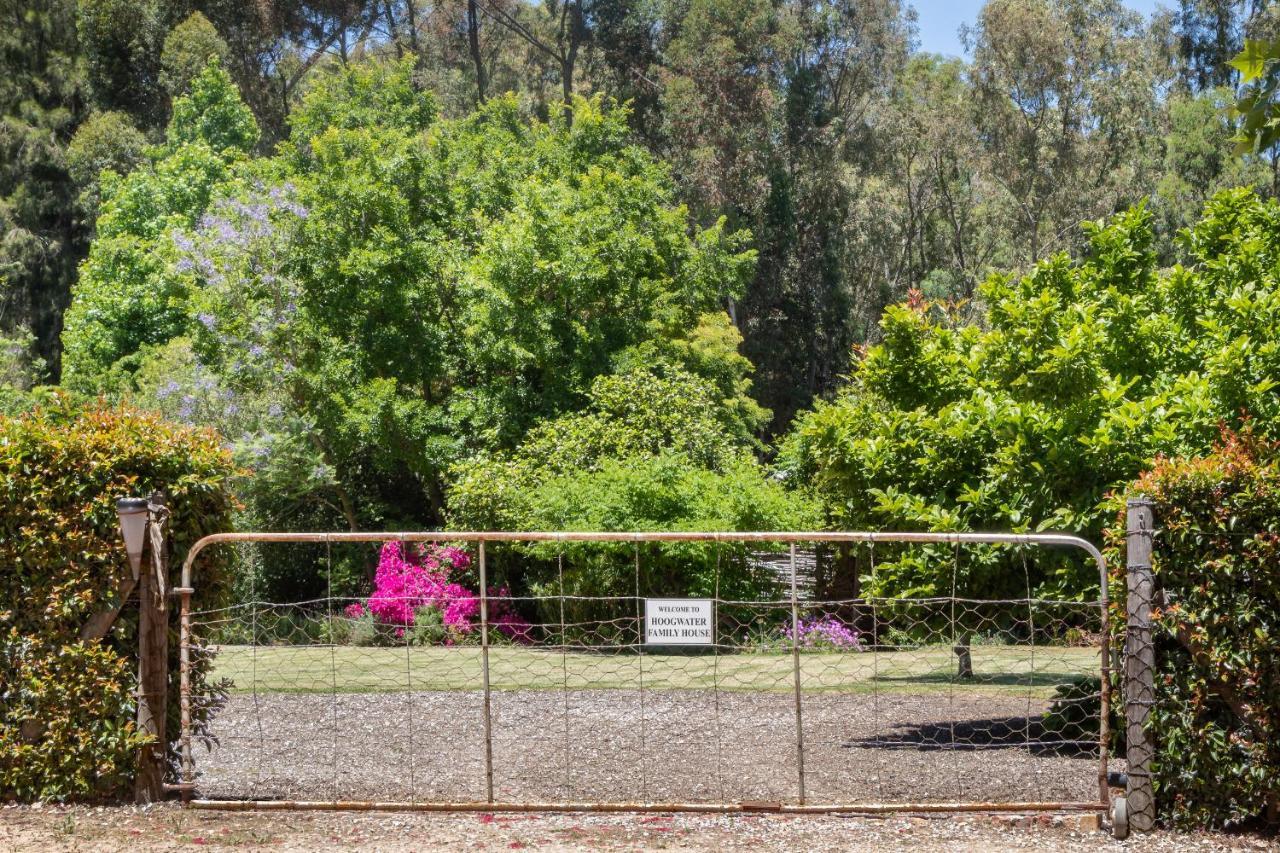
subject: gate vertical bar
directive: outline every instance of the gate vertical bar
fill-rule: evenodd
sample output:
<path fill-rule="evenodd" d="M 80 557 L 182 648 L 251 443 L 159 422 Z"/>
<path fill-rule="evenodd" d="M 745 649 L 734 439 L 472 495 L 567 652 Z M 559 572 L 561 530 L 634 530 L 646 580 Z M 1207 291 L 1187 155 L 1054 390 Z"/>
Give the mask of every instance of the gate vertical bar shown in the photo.
<path fill-rule="evenodd" d="M 646 637 L 644 618 L 644 601 L 641 597 L 640 574 L 640 560 L 639 539 L 634 544 L 635 563 L 634 567 L 636 612 L 638 682 L 640 711 L 639 729 L 640 733 L 640 773 L 642 800 L 647 803 L 649 799 L 645 758 L 647 749 L 646 709 L 644 675 L 644 653 Z"/>
<path fill-rule="evenodd" d="M 1146 723 L 1154 702 L 1154 648 L 1152 634 L 1151 607 L 1154 583 L 1151 558 L 1152 553 L 1153 519 L 1152 502 L 1143 497 L 1127 501 L 1127 525 L 1126 538 L 1127 616 L 1125 646 L 1125 676 L 1126 755 L 1128 763 L 1127 798 L 1131 830 L 1148 833 L 1154 826 L 1156 814 L 1150 770 L 1153 748 L 1147 737 Z"/>
<path fill-rule="evenodd" d="M 803 806 L 806 801 L 801 678 L 799 640 L 799 621 L 797 587 L 796 543 L 790 542 L 790 558 L 791 592 L 790 599 L 792 618 L 792 645 L 797 761 L 798 785 L 798 803 Z"/>
<path fill-rule="evenodd" d="M 483 714 L 486 786 L 486 801 L 490 803 L 494 802 L 491 708 L 488 612 L 488 587 L 485 540 L 481 540 L 478 545 L 480 612 L 481 628 Z"/>

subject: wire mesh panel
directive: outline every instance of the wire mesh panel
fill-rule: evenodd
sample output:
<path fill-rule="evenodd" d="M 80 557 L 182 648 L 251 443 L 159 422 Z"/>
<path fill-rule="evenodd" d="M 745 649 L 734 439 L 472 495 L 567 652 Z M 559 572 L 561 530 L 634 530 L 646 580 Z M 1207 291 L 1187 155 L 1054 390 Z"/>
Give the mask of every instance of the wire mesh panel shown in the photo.
<path fill-rule="evenodd" d="M 208 544 L 236 548 L 246 585 L 233 606 L 190 608 L 183 642 L 198 676 L 186 696 L 193 742 L 180 771 L 204 801 L 436 805 L 651 805 L 818 808 L 832 807 L 1105 806 L 1105 657 L 1099 654 L 1106 609 L 1097 601 L 1050 600 L 1032 594 L 1042 554 L 1061 562 L 1063 545 L 1095 549 L 1069 537 L 948 535 L 912 534 L 471 534 L 227 534 Z M 1025 572 L 1022 596 L 979 596 L 966 563 L 1002 548 L 1004 564 Z M 289 603 L 263 600 L 253 585 L 293 570 L 322 592 Z M 936 581 L 932 594 L 884 595 L 881 572 L 922 565 Z M 813 580 L 852 570 L 843 587 Z M 841 570 L 823 566 L 824 554 L 846 560 Z"/>

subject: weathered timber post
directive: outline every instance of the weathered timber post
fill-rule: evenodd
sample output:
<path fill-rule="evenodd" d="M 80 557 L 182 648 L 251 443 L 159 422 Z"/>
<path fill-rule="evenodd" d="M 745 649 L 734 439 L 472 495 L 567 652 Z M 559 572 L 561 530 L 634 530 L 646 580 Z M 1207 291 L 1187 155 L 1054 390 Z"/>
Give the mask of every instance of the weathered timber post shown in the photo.
<path fill-rule="evenodd" d="M 1127 614 L 1124 661 L 1124 684 L 1128 778 L 1126 794 L 1129 826 L 1133 831 L 1148 832 L 1154 828 L 1156 813 L 1150 768 L 1154 750 L 1147 733 L 1146 724 L 1155 700 L 1155 660 L 1151 607 L 1154 591 L 1152 563 L 1152 543 L 1154 523 L 1152 502 L 1144 497 L 1127 501 L 1126 553 L 1127 557 Z"/>
<path fill-rule="evenodd" d="M 150 497 L 148 505 L 147 542 L 150 548 L 150 561 L 141 570 L 138 586 L 139 617 L 138 640 L 139 665 L 138 674 L 138 699 L 136 719 L 139 732 L 149 736 L 149 742 L 139 749 L 134 802 L 145 804 L 159 801 L 163 798 L 167 743 L 166 731 L 168 678 L 168 557 L 163 526 L 168 516 L 164 494 L 157 492 Z"/>

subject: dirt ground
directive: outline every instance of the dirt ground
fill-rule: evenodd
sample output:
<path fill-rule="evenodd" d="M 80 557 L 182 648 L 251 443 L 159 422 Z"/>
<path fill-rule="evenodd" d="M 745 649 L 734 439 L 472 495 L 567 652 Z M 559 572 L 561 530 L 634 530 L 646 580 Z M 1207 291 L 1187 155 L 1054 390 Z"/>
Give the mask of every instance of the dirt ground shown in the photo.
<path fill-rule="evenodd" d="M 991 851 L 996 850 L 1078 851 L 1108 850 L 1185 851 L 1280 849 L 1273 841 L 1252 836 L 1156 833 L 1116 843 L 1108 834 L 1082 826 L 1079 818 L 976 815 L 961 817 L 772 816 L 632 815 L 533 814 L 529 815 L 293 812 L 233 813 L 187 809 L 169 804 L 154 807 L 0 806 L 0 851 L 51 853 L 55 851 L 165 851 L 223 849 L 289 851 L 338 850 L 396 851 L 439 850 L 563 850 L 567 851 L 692 850 L 796 851 L 839 850 Z"/>
<path fill-rule="evenodd" d="M 795 704 L 790 694 L 683 690 L 539 691 L 496 691 L 492 697 L 494 788 L 496 799 L 511 802 L 795 802 L 798 792 Z M 201 797 L 213 799 L 347 800 L 473 802 L 485 800 L 482 697 L 475 691 L 424 691 L 412 693 L 285 694 L 235 695 L 215 717 L 214 730 L 221 743 L 211 753 L 196 747 Z M 808 802 L 818 804 L 933 802 L 1093 802 L 1099 798 L 1096 748 L 1070 749 L 1039 730 L 1039 719 L 1047 703 L 1013 695 L 936 691 L 915 693 L 806 695 L 803 708 L 805 783 Z"/>

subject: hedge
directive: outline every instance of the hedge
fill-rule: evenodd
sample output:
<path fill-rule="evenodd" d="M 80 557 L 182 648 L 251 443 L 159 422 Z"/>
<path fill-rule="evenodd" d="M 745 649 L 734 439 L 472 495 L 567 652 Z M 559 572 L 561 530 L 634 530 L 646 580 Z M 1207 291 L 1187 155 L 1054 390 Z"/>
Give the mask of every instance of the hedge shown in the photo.
<path fill-rule="evenodd" d="M 104 637 L 83 639 L 81 633 L 93 615 L 119 606 L 123 579 L 131 577 L 117 525 L 115 499 L 165 489 L 172 513 L 168 527 L 173 571 L 191 543 L 204 534 L 228 528 L 234 501 L 228 487 L 234 468 L 215 434 L 169 424 L 157 416 L 124 408 L 80 410 L 57 400 L 53 406 L 15 417 L 0 418 L 0 798 L 26 800 L 102 799 L 128 792 L 134 772 L 134 751 L 143 739 L 135 728 L 137 606 L 126 602 Z M 212 560 L 202 563 L 198 592 L 204 602 L 216 599 L 226 588 L 225 567 Z M 169 732 L 177 733 L 177 678 L 171 679 Z M 175 614 L 170 648 L 175 667 L 177 651 Z M 199 689 L 210 689 L 202 669 L 194 674 Z"/>
<path fill-rule="evenodd" d="M 1148 727 L 1156 748 L 1153 772 L 1160 816 L 1182 826 L 1234 826 L 1280 822 L 1280 461 L 1275 447 L 1247 432 L 1225 433 L 1219 447 L 1207 457 L 1158 461 L 1117 501 L 1143 495 L 1154 502 L 1155 532 L 1152 561 L 1155 580 L 1156 703 Z M 1116 648 L 1123 644 L 1125 587 L 1123 507 L 1118 506 L 1119 520 L 1108 531 Z"/>

